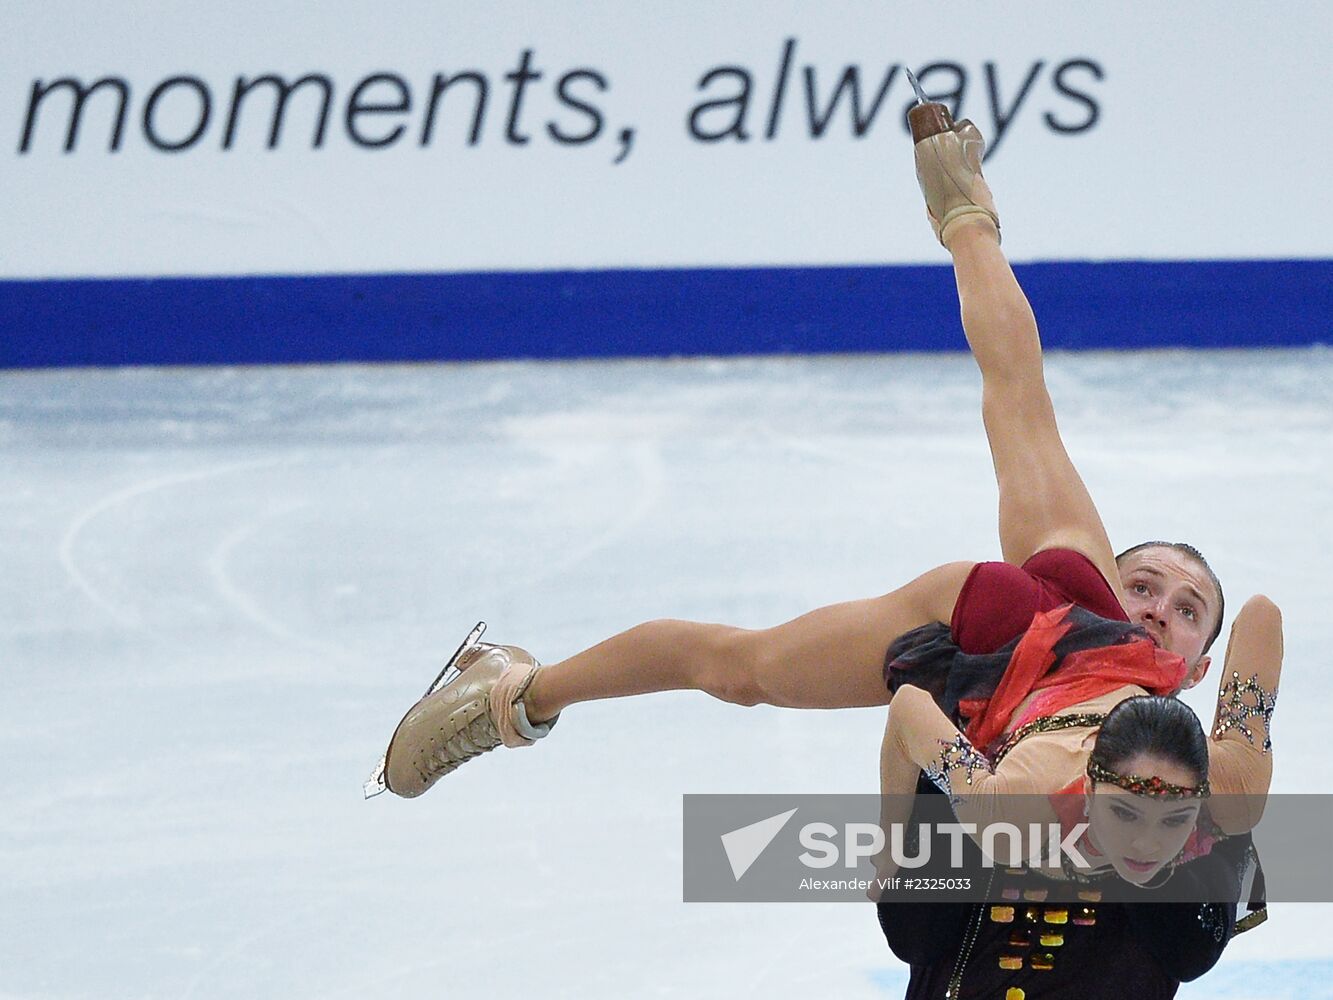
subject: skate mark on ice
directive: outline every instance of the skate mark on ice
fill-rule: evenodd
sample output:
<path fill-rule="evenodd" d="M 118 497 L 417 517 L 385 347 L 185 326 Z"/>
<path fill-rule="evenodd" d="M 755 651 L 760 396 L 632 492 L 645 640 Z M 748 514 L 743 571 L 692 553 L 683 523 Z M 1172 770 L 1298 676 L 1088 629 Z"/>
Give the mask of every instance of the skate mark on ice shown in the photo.
<path fill-rule="evenodd" d="M 75 550 L 79 537 L 93 521 L 106 512 L 130 501 L 159 490 L 279 464 L 277 459 L 255 460 L 186 473 L 179 473 L 153 478 L 114 491 L 102 497 L 76 515 L 65 530 L 57 549 L 58 557 L 62 567 L 80 592 L 110 617 L 117 624 L 125 628 L 136 629 L 144 625 L 136 609 L 127 609 L 103 595 L 76 563 Z"/>
<path fill-rule="evenodd" d="M 325 898 L 317 902 L 286 911 L 282 917 L 271 920 L 250 932 L 238 935 L 192 977 L 180 995 L 181 1000 L 189 1000 L 206 980 L 217 978 L 215 974 L 236 961 L 251 946 L 271 937 L 285 928 L 304 922 L 307 914 L 325 912 L 330 905 L 334 905 L 337 899 L 336 893 L 324 893 Z"/>
<path fill-rule="evenodd" d="M 493 992 L 494 986 L 485 970 L 501 967 L 511 959 L 516 950 L 530 943 L 531 933 L 527 930 L 501 932 L 491 931 L 482 939 L 458 935 L 469 947 L 469 966 L 476 974 L 460 981 L 458 955 L 449 937 L 436 941 L 434 946 L 448 954 L 444 956 L 410 962 L 397 961 L 396 952 L 383 959 L 385 968 L 368 968 L 364 979 L 353 981 L 332 992 L 320 991 L 320 1000 L 357 1000 L 369 996 L 397 996 L 408 995 L 400 984 L 436 969 L 449 969 L 451 981 L 461 987 L 458 992 L 429 992 L 430 996 L 452 997 L 466 993 L 469 988 L 480 996 L 490 997 L 510 995 Z M 542 946 L 546 953 L 572 953 L 590 946 L 589 933 L 575 920 L 565 925 L 567 929 L 557 930 L 549 926 L 543 931 Z M 580 901 L 583 905 L 617 900 L 613 893 L 592 893 Z M 551 996 L 587 996 L 582 990 L 571 993 L 557 991 Z M 722 926 L 727 916 L 722 914 L 712 922 Z M 372 941 L 367 950 L 371 956 L 378 955 Z"/>
<path fill-rule="evenodd" d="M 793 453 L 809 455 L 832 464 L 845 465 L 870 471 L 881 470 L 892 472 L 896 478 L 918 455 L 930 457 L 947 454 L 965 461 L 985 454 L 985 444 L 951 438 L 936 438 L 925 444 L 913 441 L 907 433 L 898 439 L 870 441 L 864 448 L 850 447 L 844 435 L 830 436 L 823 442 L 786 434 L 767 426 L 760 425 L 761 432 L 782 449 Z M 837 441 L 838 445 L 831 445 L 828 441 Z"/>
<path fill-rule="evenodd" d="M 311 637 L 289 627 L 267 613 L 251 595 L 235 583 L 230 573 L 229 565 L 235 550 L 248 542 L 262 529 L 267 527 L 272 523 L 310 505 L 307 500 L 289 502 L 273 508 L 229 532 L 216 546 L 205 562 L 217 592 L 227 604 L 258 629 L 283 642 L 340 659 L 345 658 L 342 650 L 334 645 Z"/>
<path fill-rule="evenodd" d="M 475 600 L 479 607 L 503 594 L 536 588 L 551 580 L 562 576 L 597 553 L 614 545 L 630 533 L 633 528 L 643 521 L 662 495 L 665 478 L 665 468 L 657 442 L 639 442 L 633 446 L 626 457 L 637 475 L 637 495 L 632 505 L 602 531 L 578 547 L 566 551 L 562 557 L 548 564 L 541 571 L 520 577 L 508 588 L 494 590 Z"/>

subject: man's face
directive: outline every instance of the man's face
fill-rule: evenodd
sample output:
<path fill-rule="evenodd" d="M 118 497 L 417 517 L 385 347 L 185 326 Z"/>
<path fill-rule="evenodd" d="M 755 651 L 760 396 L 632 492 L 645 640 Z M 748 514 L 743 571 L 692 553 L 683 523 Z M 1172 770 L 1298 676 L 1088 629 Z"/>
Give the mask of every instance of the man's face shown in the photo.
<path fill-rule="evenodd" d="M 1187 687 L 1198 681 L 1208 664 L 1203 649 L 1218 620 L 1219 608 L 1218 596 L 1206 570 L 1189 554 L 1164 546 L 1155 546 L 1132 553 L 1123 559 L 1120 568 L 1126 611 L 1132 622 L 1143 626 L 1161 647 L 1184 658 L 1192 668 Z"/>

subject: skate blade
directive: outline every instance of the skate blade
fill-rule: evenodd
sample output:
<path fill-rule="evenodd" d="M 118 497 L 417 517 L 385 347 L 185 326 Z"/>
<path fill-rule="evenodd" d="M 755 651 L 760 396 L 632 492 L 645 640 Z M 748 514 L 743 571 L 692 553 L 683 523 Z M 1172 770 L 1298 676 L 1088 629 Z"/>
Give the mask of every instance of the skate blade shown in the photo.
<path fill-rule="evenodd" d="M 908 80 L 915 93 L 918 106 L 930 103 L 929 98 L 925 95 L 924 91 L 916 77 L 909 68 L 904 71 Z"/>
<path fill-rule="evenodd" d="M 456 668 L 456 663 L 466 650 L 475 645 L 486 630 L 486 623 L 480 620 L 449 659 L 443 668 L 428 687 L 422 697 L 428 697 L 444 686 L 460 673 Z M 375 768 L 363 786 L 363 797 L 367 800 L 388 790 L 385 775 L 387 751 L 381 756 Z"/>
<path fill-rule="evenodd" d="M 387 790 L 387 786 L 384 775 L 387 759 L 387 754 L 383 754 L 380 758 L 373 772 L 363 786 L 364 799 L 368 799 L 380 794 Z"/>

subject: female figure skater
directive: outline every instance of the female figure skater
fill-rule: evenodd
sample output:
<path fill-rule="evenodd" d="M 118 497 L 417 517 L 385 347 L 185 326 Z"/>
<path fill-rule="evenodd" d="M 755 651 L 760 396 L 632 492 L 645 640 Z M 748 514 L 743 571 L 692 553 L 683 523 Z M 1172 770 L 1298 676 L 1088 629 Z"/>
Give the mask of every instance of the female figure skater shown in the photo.
<path fill-rule="evenodd" d="M 1004 670 L 990 672 L 958 715 L 946 716 L 928 695 L 904 697 L 910 682 L 895 697 L 892 771 L 936 764 L 952 778 L 956 768 L 932 755 L 961 735 L 954 724 L 985 723 L 987 734 L 1003 735 L 1028 718 L 1104 708 L 1135 694 L 1171 695 L 1200 681 L 1210 663 L 1206 652 L 1220 630 L 1224 602 L 1219 582 L 1198 551 L 1187 545 L 1150 542 L 1114 556 L 1097 510 L 1062 444 L 1044 379 L 1035 317 L 999 247 L 999 219 L 979 167 L 984 143 L 971 122 L 949 123 L 946 130 L 916 143 L 917 172 L 933 229 L 953 258 L 965 333 L 983 375 L 983 415 L 1000 491 L 999 528 L 1005 562 L 943 564 L 889 595 L 822 608 L 765 631 L 678 621 L 654 621 L 632 628 L 560 663 L 544 666 L 519 647 L 479 644 L 475 630 L 447 666 L 458 674 L 418 702 L 403 719 L 366 794 L 386 788 L 406 798 L 420 795 L 457 766 L 499 745 L 521 747 L 547 735 L 561 710 L 580 701 L 692 688 L 730 702 L 814 709 L 888 704 L 886 652 L 896 639 L 924 625 L 948 622 L 949 638 L 963 655 L 992 654 L 1028 631 L 1035 616 L 1071 605 L 1129 629 L 1115 645 L 1132 646 L 1131 663 L 1088 656 L 1074 684 L 1053 682 L 1038 658 L 1026 662 L 1025 682 L 1003 685 Z M 1264 795 L 1272 769 L 1266 747 L 1231 751 L 1257 712 L 1267 721 L 1280 667 L 1280 616 L 1272 603 L 1257 597 L 1238 616 L 1226 676 L 1210 751 L 1213 787 Z M 1033 759 L 1032 786 L 1055 792 L 1083 767 L 1055 767 L 1043 754 Z M 1003 761 L 991 781 L 998 791 L 1018 765 Z M 1036 745 L 1054 746 L 1059 731 Z"/>
<path fill-rule="evenodd" d="M 978 713 L 960 731 L 944 710 L 956 705 L 955 718 L 965 715 L 972 698 L 935 697 L 925 688 L 902 682 L 892 701 L 881 753 L 882 828 L 907 821 L 920 773 L 947 794 L 958 819 L 977 827 L 1001 820 L 1026 830 L 1031 823 L 1063 825 L 1086 816 L 1089 828 L 1079 848 L 1089 866 L 1041 871 L 1046 877 L 1078 879 L 1111 871 L 1133 884 L 1146 885 L 1171 869 L 1195 828 L 1201 806 L 1213 790 L 1224 794 L 1210 805 L 1210 819 L 1225 835 L 1250 831 L 1261 817 L 1271 772 L 1269 729 L 1281 658 L 1280 618 L 1269 600 L 1255 596 L 1242 609 L 1232 630 L 1212 738 L 1206 740 L 1194 712 L 1174 698 L 1148 696 L 1142 682 L 1185 672 L 1184 661 L 1155 647 L 1138 628 L 1100 618 L 1073 605 L 1038 615 L 1012 650 L 988 657 L 955 656 L 949 678 L 952 693 L 985 680 L 987 667 L 1003 661 L 1003 676 Z M 879 875 L 892 875 L 895 868 L 886 852 L 879 860 Z M 911 650 L 914 635 L 895 643 L 895 650 Z M 1082 697 L 1110 685 L 1104 694 Z"/>
<path fill-rule="evenodd" d="M 1105 716 L 1088 763 L 1098 778 L 1086 777 L 1077 793 L 1020 800 L 1035 810 L 1048 802 L 1058 807 L 1061 843 L 1075 847 L 1055 865 L 1048 850 L 1038 862 L 1019 867 L 1003 855 L 1008 840 L 1001 835 L 989 851 L 965 845 L 957 864 L 946 838 L 936 831 L 920 844 L 935 848 L 927 863 L 909 873 L 916 879 L 972 877 L 986 892 L 985 901 L 924 901 L 921 895 L 888 882 L 877 907 L 878 922 L 893 953 L 911 968 L 906 998 L 1054 997 L 1159 1000 L 1175 997 L 1182 981 L 1196 980 L 1216 964 L 1232 936 L 1262 922 L 1268 913 L 1247 885 L 1257 866 L 1250 837 L 1243 836 L 1212 843 L 1210 837 L 1192 837 L 1201 809 L 1218 806 L 1218 798 L 1207 799 L 1208 743 L 1195 715 L 1177 698 L 1135 697 L 1120 702 Z M 956 819 L 943 795 L 919 795 L 911 823 L 948 823 Z M 1170 880 L 1164 894 L 1148 891 Z M 988 867 L 988 856 L 1009 868 Z M 1136 774 L 1153 774 L 1157 781 L 1137 779 Z"/>

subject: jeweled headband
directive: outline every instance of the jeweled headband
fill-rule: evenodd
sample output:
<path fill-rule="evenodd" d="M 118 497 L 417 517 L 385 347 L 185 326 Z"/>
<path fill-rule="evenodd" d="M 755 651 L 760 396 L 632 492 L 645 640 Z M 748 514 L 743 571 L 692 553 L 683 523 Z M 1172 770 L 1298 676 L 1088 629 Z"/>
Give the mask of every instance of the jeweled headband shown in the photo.
<path fill-rule="evenodd" d="M 1182 786 L 1169 783 L 1157 776 L 1146 777 L 1133 774 L 1122 774 L 1089 759 L 1086 773 L 1095 781 L 1111 783 L 1134 794 L 1149 797 L 1167 799 L 1200 798 L 1210 796 L 1210 787 L 1206 778 L 1199 786 Z"/>

